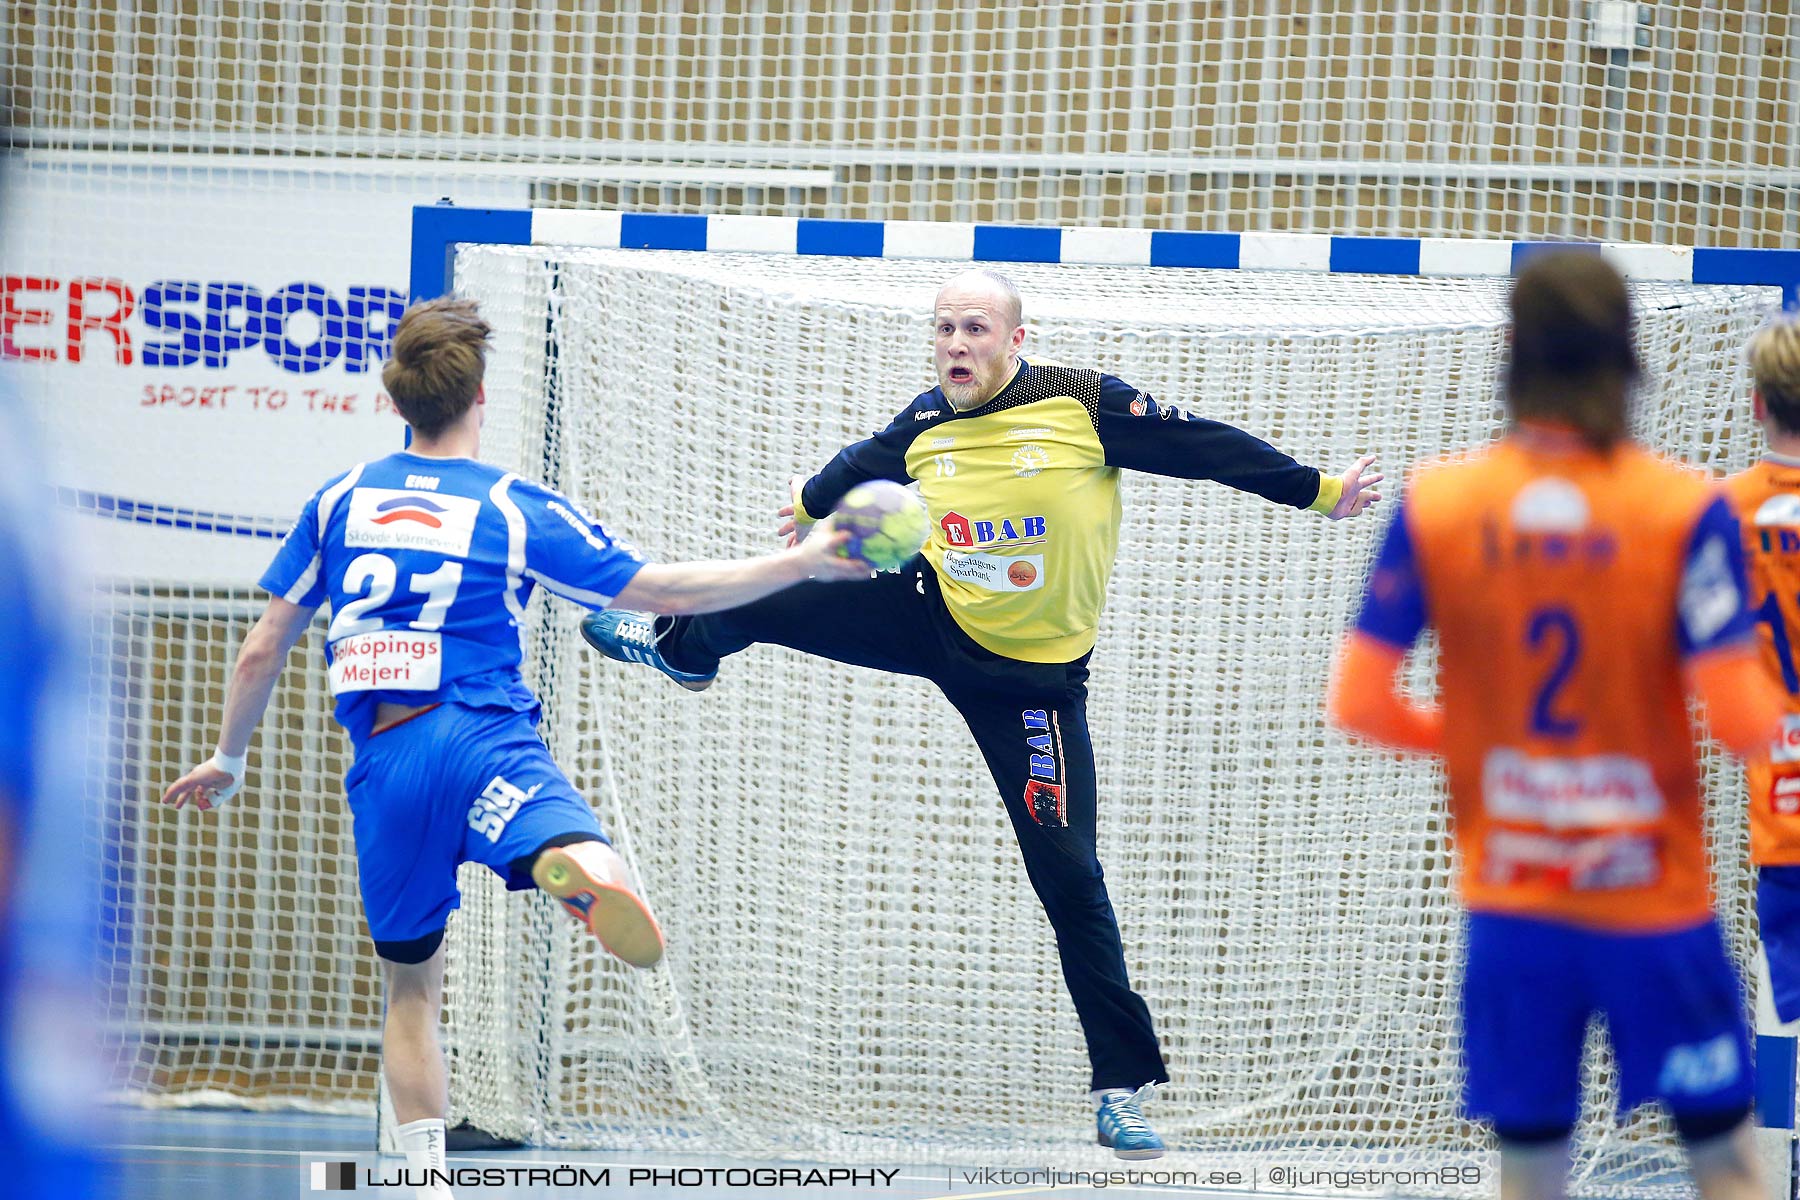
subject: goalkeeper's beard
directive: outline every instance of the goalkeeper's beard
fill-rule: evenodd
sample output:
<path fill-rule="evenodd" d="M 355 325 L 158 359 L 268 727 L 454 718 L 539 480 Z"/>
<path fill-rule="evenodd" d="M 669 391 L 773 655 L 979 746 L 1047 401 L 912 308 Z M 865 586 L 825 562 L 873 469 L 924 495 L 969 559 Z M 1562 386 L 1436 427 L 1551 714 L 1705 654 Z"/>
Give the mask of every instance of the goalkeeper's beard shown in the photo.
<path fill-rule="evenodd" d="M 993 398 L 1004 385 L 1013 372 L 1014 360 L 1009 358 L 995 364 L 979 366 L 965 362 L 953 365 L 966 367 L 972 372 L 972 378 L 967 382 L 953 383 L 949 377 L 949 368 L 940 369 L 940 387 L 950 405 L 958 412 L 967 412 L 980 407 Z"/>

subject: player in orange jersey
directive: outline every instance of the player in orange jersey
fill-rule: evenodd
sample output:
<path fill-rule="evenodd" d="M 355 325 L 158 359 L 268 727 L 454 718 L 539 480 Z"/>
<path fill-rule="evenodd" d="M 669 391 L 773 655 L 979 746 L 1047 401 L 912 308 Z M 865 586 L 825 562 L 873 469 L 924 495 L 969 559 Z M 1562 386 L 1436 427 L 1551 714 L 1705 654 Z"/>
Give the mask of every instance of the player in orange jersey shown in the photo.
<path fill-rule="evenodd" d="M 1750 610 L 1759 623 L 1762 658 L 1770 677 L 1779 681 L 1786 696 L 1786 715 L 1779 738 L 1748 764 L 1752 861 L 1759 866 L 1758 910 L 1775 1011 L 1782 1022 L 1800 1021 L 1800 680 L 1795 657 L 1800 641 L 1800 319 L 1789 316 L 1764 328 L 1750 342 L 1754 412 L 1765 433 L 1769 450 L 1762 461 L 1725 482 L 1726 491 L 1742 521 L 1750 587 Z"/>
<path fill-rule="evenodd" d="M 1533 258 L 1511 292 L 1512 338 L 1505 389 L 1512 430 L 1492 446 L 1420 471 L 1387 534 L 1332 680 L 1328 710 L 1341 727 L 1391 745 L 1444 755 L 1462 898 L 1471 912 L 1462 1008 L 1467 1110 L 1499 1135 L 1504 1200 L 1563 1196 L 1585 1030 L 1591 1015 L 1605 1016 L 1618 1061 L 1621 1111 L 1662 1099 L 1687 1145 L 1696 1182 L 1708 1200 L 1760 1195 L 1748 1123 L 1753 1085 L 1740 983 L 1711 910 L 1695 740 L 1685 694 L 1695 690 L 1709 702 L 1714 731 L 1740 754 L 1764 744 L 1778 726 L 1781 703 L 1756 659 L 1737 522 L 1708 480 L 1636 446 L 1626 435 L 1628 397 L 1638 373 L 1628 292 L 1618 274 L 1594 253 L 1560 251 Z M 1441 709 L 1413 705 L 1395 690 L 1401 662 L 1428 624 L 1439 631 Z"/>

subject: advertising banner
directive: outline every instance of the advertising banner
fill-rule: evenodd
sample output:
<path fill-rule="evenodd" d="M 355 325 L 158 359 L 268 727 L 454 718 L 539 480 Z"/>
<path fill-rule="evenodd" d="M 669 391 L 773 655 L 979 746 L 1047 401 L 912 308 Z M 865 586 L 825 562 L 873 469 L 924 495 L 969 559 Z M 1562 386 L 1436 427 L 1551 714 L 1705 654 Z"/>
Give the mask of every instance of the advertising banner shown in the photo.
<path fill-rule="evenodd" d="M 78 169 L 38 165 L 14 171 L 7 186 L 4 259 L 0 261 L 0 363 L 47 428 L 62 503 L 80 513 L 83 538 L 100 574 L 162 586 L 250 586 L 307 499 L 330 475 L 402 446 L 405 427 L 380 386 L 392 330 L 406 304 L 411 206 L 449 194 L 470 205 L 520 206 L 529 203 L 526 183 L 415 174 L 342 178 L 315 171 L 160 168 Z"/>

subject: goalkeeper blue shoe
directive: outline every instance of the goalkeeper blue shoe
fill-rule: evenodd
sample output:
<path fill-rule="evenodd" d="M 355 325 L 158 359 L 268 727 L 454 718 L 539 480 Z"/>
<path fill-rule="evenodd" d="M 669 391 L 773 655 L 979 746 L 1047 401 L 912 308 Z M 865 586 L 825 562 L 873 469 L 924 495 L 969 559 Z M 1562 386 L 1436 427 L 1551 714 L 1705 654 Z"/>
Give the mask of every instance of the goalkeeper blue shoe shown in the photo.
<path fill-rule="evenodd" d="M 1147 1085 L 1132 1094 L 1119 1089 L 1113 1090 L 1102 1099 L 1097 1108 L 1097 1141 L 1100 1146 L 1112 1149 L 1117 1158 L 1132 1160 L 1161 1158 L 1165 1151 L 1164 1143 L 1150 1127 L 1141 1113 L 1140 1101 L 1154 1092 L 1154 1085 Z"/>
<path fill-rule="evenodd" d="M 580 623 L 580 633 L 588 644 L 614 660 L 651 666 L 690 691 L 704 691 L 716 679 L 717 671 L 702 675 L 678 670 L 669 664 L 657 648 L 656 618 L 654 614 L 624 610 L 607 609 L 591 613 Z"/>

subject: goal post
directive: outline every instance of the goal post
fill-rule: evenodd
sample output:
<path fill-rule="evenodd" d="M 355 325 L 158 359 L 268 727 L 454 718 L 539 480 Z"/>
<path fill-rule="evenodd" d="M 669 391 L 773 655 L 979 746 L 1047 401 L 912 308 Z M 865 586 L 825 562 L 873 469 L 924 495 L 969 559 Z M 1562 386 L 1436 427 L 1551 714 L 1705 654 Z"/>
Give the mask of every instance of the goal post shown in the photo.
<path fill-rule="evenodd" d="M 1082 1158 L 1084 1059 L 1048 938 L 980 760 L 950 710 L 924 685 L 762 647 L 733 660 L 707 697 L 677 695 L 656 676 L 598 660 L 573 633 L 573 612 L 552 601 L 533 611 L 528 669 L 546 701 L 545 736 L 620 841 L 672 937 L 667 965 L 639 975 L 615 969 L 540 906 L 475 895 L 453 927 L 447 1022 L 455 1116 L 554 1146 L 631 1145 L 937 1161 Z M 930 380 L 925 315 L 934 286 L 964 261 L 1003 264 L 1025 293 L 1029 354 L 1110 371 L 1167 401 L 1237 424 L 1327 468 L 1376 450 L 1391 473 L 1496 432 L 1506 276 L 1547 243 L 1164 232 L 545 210 L 525 211 L 416 209 L 413 299 L 454 291 L 477 298 L 496 328 L 484 453 L 569 492 L 661 560 L 766 551 L 781 483 L 882 424 Z M 1209 485 L 1135 475 L 1090 692 L 1101 789 L 1101 847 L 1131 966 L 1158 1022 L 1176 1080 L 1155 1107 L 1157 1128 L 1185 1149 L 1341 1165 L 1445 1162 L 1482 1152 L 1478 1132 L 1457 1115 L 1455 984 L 1461 933 L 1438 783 L 1432 767 L 1359 748 L 1323 727 L 1319 693 L 1376 526 L 1328 527 Z M 1647 376 L 1635 422 L 1649 443 L 1717 471 L 1747 466 L 1754 451 L 1743 343 L 1780 306 L 1800 303 L 1800 253 L 1600 245 L 1635 283 Z M 1612 1131 L 1610 1059 L 1591 1043 L 1578 1173 L 1587 1184 L 1673 1185 L 1681 1159 L 1663 1119 L 1649 1112 Z M 1747 971 L 1753 932 L 1737 770 L 1715 755 L 1708 765 L 1721 914 Z M 1765 1031 L 1762 1112 L 1783 1163 L 1793 1121 L 1792 1031 Z"/>

